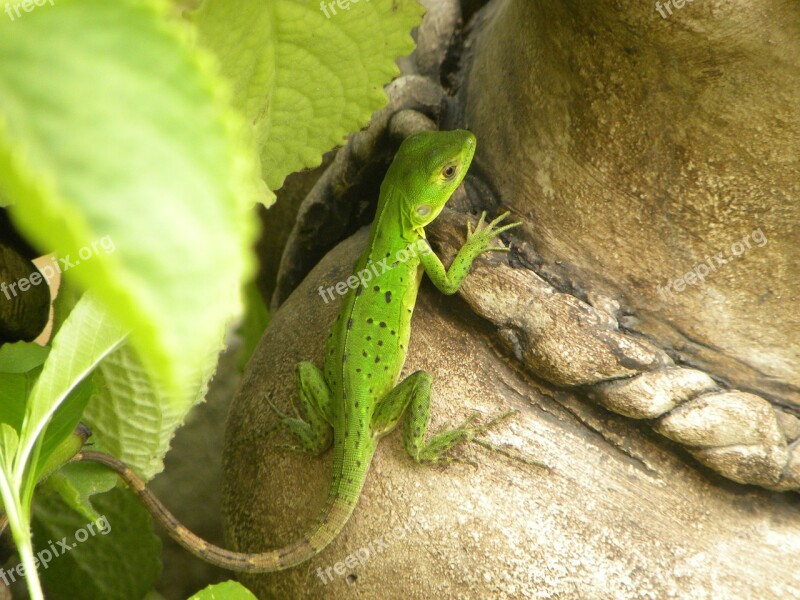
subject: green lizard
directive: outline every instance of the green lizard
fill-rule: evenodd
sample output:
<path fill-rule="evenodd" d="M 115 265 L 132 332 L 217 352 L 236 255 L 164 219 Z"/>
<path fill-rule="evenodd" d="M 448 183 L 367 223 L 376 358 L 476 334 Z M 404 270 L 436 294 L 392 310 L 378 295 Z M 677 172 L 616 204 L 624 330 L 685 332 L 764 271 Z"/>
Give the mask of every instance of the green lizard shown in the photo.
<path fill-rule="evenodd" d="M 86 450 L 78 458 L 106 464 L 118 472 L 181 545 L 207 561 L 227 569 L 249 572 L 277 571 L 300 564 L 320 552 L 337 536 L 354 510 L 379 439 L 395 427 L 405 412 L 404 446 L 416 462 L 435 462 L 458 443 L 473 439 L 488 426 L 473 429 L 470 418 L 457 428 L 439 433 L 426 442 L 431 400 L 431 376 L 419 370 L 397 384 L 408 348 L 411 318 L 423 270 L 442 293 L 456 293 L 479 253 L 507 249 L 491 245 L 495 236 L 519 223 L 498 226 L 507 213 L 486 225 L 483 214 L 474 231 L 467 226 L 467 240 L 447 270 L 427 244 L 424 228 L 437 217 L 466 174 L 475 151 L 476 141 L 472 132 L 459 130 L 446 132 L 420 132 L 404 140 L 382 183 L 377 212 L 366 248 L 354 267 L 354 275 L 362 274 L 359 284 L 346 295 L 327 341 L 323 371 L 310 362 L 300 362 L 296 370 L 297 389 L 305 420 L 280 414 L 282 422 L 299 441 L 302 450 L 318 455 L 333 445 L 333 469 L 327 499 L 316 524 L 298 540 L 282 548 L 252 554 L 232 552 L 206 543 L 178 523 L 129 468 L 112 457 Z M 367 284 L 365 271 L 374 274 Z"/>

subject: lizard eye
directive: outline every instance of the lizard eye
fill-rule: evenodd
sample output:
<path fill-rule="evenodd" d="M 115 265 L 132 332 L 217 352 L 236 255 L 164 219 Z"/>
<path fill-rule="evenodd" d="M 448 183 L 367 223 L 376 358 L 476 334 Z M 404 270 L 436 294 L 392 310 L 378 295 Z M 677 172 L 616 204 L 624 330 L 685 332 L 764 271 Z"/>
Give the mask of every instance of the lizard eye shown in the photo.
<path fill-rule="evenodd" d="M 451 164 L 444 167 L 441 173 L 443 178 L 446 180 L 452 180 L 457 172 L 457 167 Z"/>
<path fill-rule="evenodd" d="M 416 208 L 417 215 L 421 217 L 425 217 L 429 215 L 431 211 L 431 207 L 428 205 L 422 205 Z"/>

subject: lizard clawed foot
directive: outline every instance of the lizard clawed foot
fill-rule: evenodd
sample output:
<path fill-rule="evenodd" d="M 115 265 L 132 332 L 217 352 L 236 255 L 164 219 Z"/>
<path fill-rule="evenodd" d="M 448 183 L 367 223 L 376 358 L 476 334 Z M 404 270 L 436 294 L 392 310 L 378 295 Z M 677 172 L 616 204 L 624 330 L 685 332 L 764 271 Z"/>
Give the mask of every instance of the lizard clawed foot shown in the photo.
<path fill-rule="evenodd" d="M 264 398 L 265 402 L 269 405 L 272 410 L 280 419 L 266 430 L 265 436 L 271 436 L 278 430 L 286 426 L 286 421 L 291 417 L 277 408 L 277 407 L 272 400 L 269 394 L 265 394 Z"/>
<path fill-rule="evenodd" d="M 519 411 L 512 409 L 501 414 L 480 427 L 477 430 L 478 433 L 482 433 L 491 429 L 496 426 L 500 423 L 518 414 Z"/>
<path fill-rule="evenodd" d="M 530 466 L 534 466 L 549 470 L 551 468 L 546 464 L 518 453 L 511 452 L 505 448 L 481 438 L 473 437 L 470 441 L 491 451 L 502 455 L 509 459 L 521 462 Z M 520 411 L 514 410 L 510 410 L 493 419 L 484 425 L 479 430 L 481 433 L 487 431 L 503 421 L 516 415 Z"/>
<path fill-rule="evenodd" d="M 466 464 L 477 469 L 480 466 L 477 462 L 469 458 L 457 456 L 442 456 L 431 462 L 444 463 L 457 463 Z"/>
<path fill-rule="evenodd" d="M 299 453 L 308 453 L 315 454 L 319 453 L 320 442 L 316 438 L 312 430 L 308 425 L 300 416 L 294 403 L 291 404 L 295 416 L 287 414 L 278 409 L 267 394 L 264 399 L 279 418 L 279 420 L 267 429 L 265 436 L 269 437 L 279 430 L 285 430 L 295 439 L 300 441 L 301 445 L 284 443 L 275 443 L 274 447 L 282 450 Z"/>
<path fill-rule="evenodd" d="M 504 246 L 492 246 L 491 243 L 494 238 L 506 231 L 522 224 L 521 222 L 510 223 L 499 227 L 497 225 L 511 213 L 508 211 L 502 214 L 490 222 L 485 222 L 486 212 L 483 211 L 473 231 L 470 221 L 467 222 L 467 244 L 475 246 L 478 254 L 488 252 L 499 251 L 503 252 L 509 249 Z"/>
<path fill-rule="evenodd" d="M 476 438 L 518 412 L 513 410 L 502 414 L 486 423 L 476 427 L 474 423 L 482 413 L 475 411 L 461 423 L 458 427 L 444 431 L 434 436 L 424 448 L 418 452 L 416 459 L 419 462 L 433 463 L 440 462 L 458 462 L 465 463 L 477 468 L 479 464 L 471 459 L 446 455 L 450 450 L 456 446 L 465 442 L 474 442 L 484 446 L 489 443 Z"/>
<path fill-rule="evenodd" d="M 301 418 L 296 408 L 293 403 L 290 403 L 294 414 L 293 416 L 283 412 L 276 406 L 270 397 L 269 394 L 265 394 L 264 398 L 266 402 L 277 416 L 283 421 L 293 418 Z"/>
<path fill-rule="evenodd" d="M 484 439 L 477 438 L 470 441 L 481 446 L 490 451 L 495 452 L 511 460 L 518 461 L 530 466 L 534 466 L 550 471 L 551 467 L 545 463 L 536 460 L 519 453 L 511 452 L 505 448 L 496 444 L 489 442 Z"/>
<path fill-rule="evenodd" d="M 297 416 L 295 417 L 286 413 L 279 409 L 268 395 L 264 395 L 264 399 L 271 409 L 278 417 L 278 422 L 270 426 L 264 436 L 269 437 L 279 430 L 287 430 L 292 434 L 292 422 L 300 421 L 300 416 L 297 412 L 297 407 L 291 402 L 292 410 Z M 299 446 L 295 444 L 274 444 L 274 447 L 291 452 L 308 452 L 303 446 Z"/>
<path fill-rule="evenodd" d="M 275 444 L 273 447 L 286 451 L 301 454 L 305 454 L 309 453 L 307 449 L 301 446 L 290 444 Z"/>

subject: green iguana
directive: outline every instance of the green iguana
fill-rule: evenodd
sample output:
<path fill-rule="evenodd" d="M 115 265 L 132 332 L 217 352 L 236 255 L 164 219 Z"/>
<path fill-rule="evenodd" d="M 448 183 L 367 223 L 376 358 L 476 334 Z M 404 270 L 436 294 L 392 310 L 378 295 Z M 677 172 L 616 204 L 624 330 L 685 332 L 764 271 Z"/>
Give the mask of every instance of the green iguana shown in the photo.
<path fill-rule="evenodd" d="M 498 225 L 508 213 L 486 224 L 483 214 L 474 231 L 467 226 L 467 239 L 447 271 L 426 241 L 424 228 L 437 217 L 466 174 L 475 152 L 476 140 L 471 132 L 459 130 L 446 132 L 428 131 L 412 135 L 402 143 L 381 186 L 379 203 L 367 246 L 353 269 L 360 282 L 348 291 L 327 340 L 323 370 L 308 362 L 300 362 L 296 369 L 298 393 L 305 420 L 279 414 L 304 451 L 319 455 L 333 445 L 334 459 L 327 500 L 314 527 L 288 546 L 258 553 L 239 553 L 216 547 L 198 538 L 177 522 L 127 466 L 110 456 L 90 451 L 80 452 L 75 458 L 105 464 L 118 472 L 179 544 L 206 561 L 230 570 L 248 572 L 278 571 L 304 562 L 324 549 L 339 533 L 354 510 L 379 439 L 393 429 L 405 413 L 404 446 L 416 462 L 435 462 L 458 443 L 473 439 L 488 426 L 473 429 L 470 418 L 457 428 L 439 433 L 426 442 L 431 400 L 431 375 L 419 370 L 398 383 L 408 348 L 411 318 L 423 270 L 442 293 L 456 293 L 479 253 L 507 250 L 491 244 L 495 236 L 519 224 Z M 363 272 L 371 272 L 369 282 Z"/>

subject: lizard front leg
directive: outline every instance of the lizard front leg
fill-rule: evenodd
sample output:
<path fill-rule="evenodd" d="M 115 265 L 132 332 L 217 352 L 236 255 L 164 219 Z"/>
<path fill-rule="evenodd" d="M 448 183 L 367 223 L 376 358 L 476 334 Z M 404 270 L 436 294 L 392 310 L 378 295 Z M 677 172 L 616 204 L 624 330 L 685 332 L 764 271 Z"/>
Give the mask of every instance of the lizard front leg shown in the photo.
<path fill-rule="evenodd" d="M 469 223 L 467 227 L 467 240 L 458 252 L 449 269 L 446 270 L 440 260 L 433 251 L 420 253 L 419 258 L 429 278 L 440 291 L 446 294 L 453 294 L 460 288 L 461 284 L 469 273 L 472 264 L 476 257 L 482 253 L 494 251 L 507 251 L 508 249 L 502 246 L 492 246 L 492 240 L 499 234 L 521 224 L 519 223 L 511 223 L 498 227 L 499 223 L 508 216 L 508 212 L 501 215 L 489 223 L 485 223 L 485 211 L 473 231 Z"/>
<path fill-rule="evenodd" d="M 296 368 L 296 382 L 302 415 L 297 413 L 296 407 L 294 417 L 281 413 L 268 398 L 267 401 L 273 409 L 281 418 L 279 425 L 284 425 L 300 445 L 286 445 L 285 448 L 308 453 L 314 455 L 319 455 L 330 447 L 333 438 L 332 419 L 332 412 L 333 404 L 330 390 L 321 371 L 312 363 L 304 361 L 299 363 Z"/>

